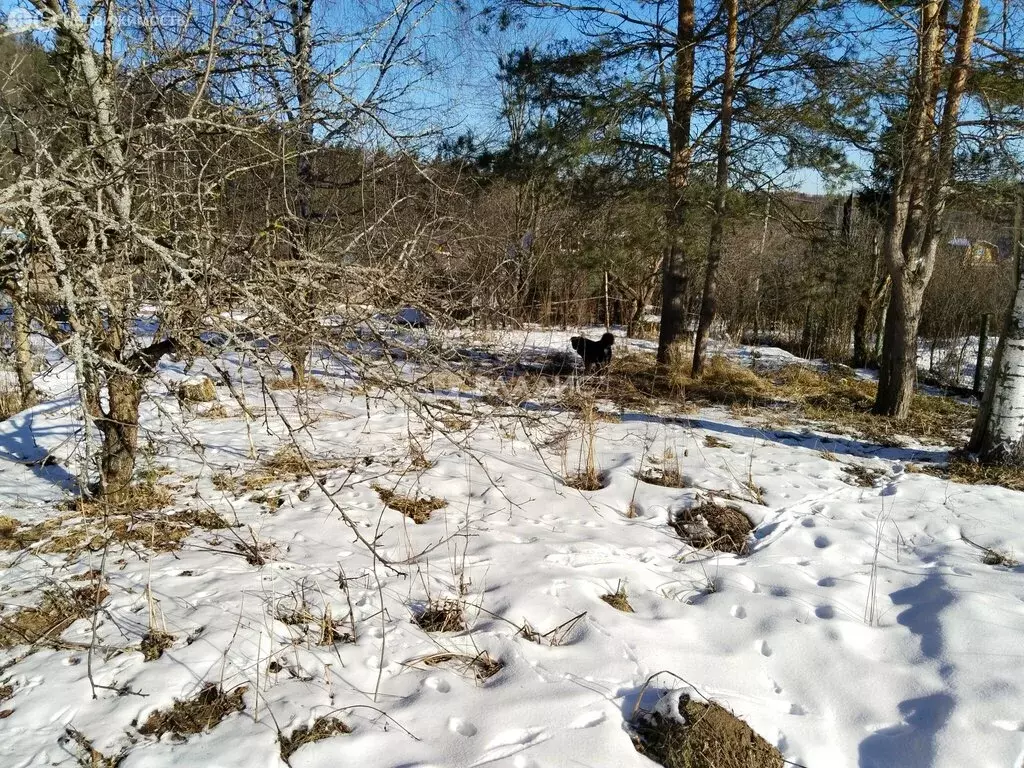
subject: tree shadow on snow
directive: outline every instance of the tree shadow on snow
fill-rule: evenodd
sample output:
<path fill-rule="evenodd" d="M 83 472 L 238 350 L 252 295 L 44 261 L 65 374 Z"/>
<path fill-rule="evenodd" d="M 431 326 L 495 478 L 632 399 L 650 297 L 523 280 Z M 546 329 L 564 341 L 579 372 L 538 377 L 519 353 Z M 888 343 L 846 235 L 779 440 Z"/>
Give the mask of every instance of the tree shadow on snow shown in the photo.
<path fill-rule="evenodd" d="M 0 423 L 0 462 L 10 462 L 27 467 L 39 478 L 64 490 L 76 488 L 77 478 L 64 467 L 50 459 L 48 451 L 38 441 L 52 442 L 54 438 L 64 442 L 78 432 L 78 424 L 65 420 L 51 424 L 39 423 L 39 417 L 64 409 L 72 403 L 72 398 L 60 400 L 39 405 L 14 415 Z"/>
<path fill-rule="evenodd" d="M 955 704 L 953 697 L 943 691 L 903 701 L 898 706 L 903 723 L 879 730 L 860 743 L 858 768 L 885 768 L 898 765 L 902 768 L 927 768 L 935 763 L 935 737 L 949 719 Z M 944 646 L 939 615 L 954 599 L 941 574 L 931 573 L 919 584 L 891 593 L 893 605 L 907 606 L 897 617 L 897 622 L 919 637 L 922 655 L 930 659 L 939 660 Z M 939 673 L 944 677 L 948 676 L 948 667 L 942 667 Z"/>
<path fill-rule="evenodd" d="M 692 428 L 715 432 L 736 437 L 772 441 L 788 447 L 801 448 L 817 451 L 827 450 L 834 454 L 854 456 L 864 458 L 878 458 L 902 462 L 945 462 L 949 451 L 890 447 L 849 437 L 820 435 L 812 432 L 805 433 L 776 429 L 766 430 L 714 421 L 698 417 L 680 417 L 667 421 Z M 665 423 L 665 418 L 642 413 L 623 413 L 622 422 L 648 422 Z"/>
<path fill-rule="evenodd" d="M 935 763 L 935 737 L 948 720 L 954 706 L 953 698 L 947 693 L 935 693 L 926 696 L 905 700 L 899 704 L 899 711 L 904 723 L 879 730 L 860 743 L 858 751 L 858 768 L 929 768 Z"/>

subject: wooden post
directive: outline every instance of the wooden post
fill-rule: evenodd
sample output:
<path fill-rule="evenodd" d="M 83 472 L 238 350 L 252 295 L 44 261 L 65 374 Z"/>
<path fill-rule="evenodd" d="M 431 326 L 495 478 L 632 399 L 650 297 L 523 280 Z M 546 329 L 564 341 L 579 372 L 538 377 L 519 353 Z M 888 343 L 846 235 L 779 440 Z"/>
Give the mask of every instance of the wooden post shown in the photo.
<path fill-rule="evenodd" d="M 982 392 L 983 374 L 988 336 L 991 318 L 991 313 L 984 313 L 982 317 L 977 360 L 974 376 L 973 389 L 976 395 L 980 396 Z"/>

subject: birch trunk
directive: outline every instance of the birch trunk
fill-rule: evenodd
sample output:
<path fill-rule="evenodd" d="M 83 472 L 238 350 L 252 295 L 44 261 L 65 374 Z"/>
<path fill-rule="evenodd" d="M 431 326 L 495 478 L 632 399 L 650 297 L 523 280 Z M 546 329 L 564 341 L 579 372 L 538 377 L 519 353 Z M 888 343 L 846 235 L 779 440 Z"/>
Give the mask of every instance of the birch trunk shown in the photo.
<path fill-rule="evenodd" d="M 978 454 L 982 463 L 1024 465 L 1024 265 L 1021 260 L 1021 251 L 1024 246 L 1021 241 L 1021 197 L 1018 198 L 1015 226 L 1016 288 L 996 350 L 992 369 L 972 435 L 968 450 Z"/>

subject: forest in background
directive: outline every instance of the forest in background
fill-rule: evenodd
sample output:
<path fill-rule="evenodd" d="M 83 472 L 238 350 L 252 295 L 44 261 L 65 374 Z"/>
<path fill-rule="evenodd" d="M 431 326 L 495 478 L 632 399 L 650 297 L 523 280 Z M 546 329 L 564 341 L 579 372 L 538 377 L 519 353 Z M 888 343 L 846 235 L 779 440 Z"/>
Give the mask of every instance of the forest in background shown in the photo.
<path fill-rule="evenodd" d="M 120 493 L 131 481 L 143 389 L 161 355 L 199 355 L 210 334 L 242 347 L 264 337 L 288 361 L 296 387 L 306 383 L 309 349 L 364 341 L 361 319 L 414 306 L 441 328 L 466 324 L 621 324 L 629 334 L 657 336 L 659 363 L 692 355 L 691 374 L 700 376 L 709 334 L 781 346 L 807 356 L 881 368 L 876 413 L 901 418 L 910 412 L 921 338 L 935 350 L 957 348 L 990 313 L 998 327 L 1015 292 L 1014 263 L 1019 255 L 1024 11 L 1018 3 L 924 1 L 897 6 L 856 2 L 628 2 L 604 6 L 531 0 L 482 5 L 417 2 L 337 5 L 302 0 L 201 4 L 35 0 L 10 12 L 1 56 L 10 64 L 0 84 L 0 215 L 4 223 L 8 350 L 21 406 L 34 402 L 30 332 L 43 333 L 75 363 L 84 416 L 102 438 L 92 491 Z M 996 394 L 996 379 L 1016 387 L 1017 336 L 995 327 L 1002 344 L 980 425 L 989 424 L 992 401 L 1003 408 L 972 444 L 984 454 L 1017 456 L 1024 396 Z M 457 38 L 493 51 L 492 111 L 459 121 Z M 792 189 L 800 171 L 813 171 L 850 193 L 814 197 Z"/>

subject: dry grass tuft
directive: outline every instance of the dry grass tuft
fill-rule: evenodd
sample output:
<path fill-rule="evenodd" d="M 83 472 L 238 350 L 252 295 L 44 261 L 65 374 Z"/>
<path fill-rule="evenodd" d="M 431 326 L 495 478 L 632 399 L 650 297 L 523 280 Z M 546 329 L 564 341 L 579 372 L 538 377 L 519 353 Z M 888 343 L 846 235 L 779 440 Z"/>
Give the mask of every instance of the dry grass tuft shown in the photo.
<path fill-rule="evenodd" d="M 670 522 L 680 537 L 696 549 L 708 549 L 740 555 L 746 555 L 749 550 L 749 534 L 753 529 L 753 525 L 747 516 L 738 509 L 717 504 L 710 500 L 706 500 L 694 508 L 684 509 L 678 512 Z"/>
<path fill-rule="evenodd" d="M 92 742 L 80 731 L 71 726 L 66 726 L 65 735 L 68 741 L 73 742 L 79 751 L 72 753 L 81 768 L 118 768 L 127 755 L 127 749 L 116 755 L 110 756 L 104 754 L 95 748 Z"/>
<path fill-rule="evenodd" d="M 635 475 L 638 479 L 646 483 L 671 488 L 687 488 L 687 483 L 678 466 L 667 466 L 663 468 L 658 468 L 652 467 L 645 471 L 640 472 Z"/>
<path fill-rule="evenodd" d="M 279 606 L 275 615 L 276 619 L 289 626 L 293 626 L 300 629 L 304 637 L 311 638 L 314 644 L 320 646 L 330 646 L 338 642 L 351 643 L 356 640 L 350 633 L 343 631 L 341 621 L 334 620 L 330 606 L 325 607 L 317 616 L 310 607 L 301 597 L 296 599 L 295 608 L 285 609 Z"/>
<path fill-rule="evenodd" d="M 447 501 L 436 497 L 416 498 L 404 496 L 374 483 L 373 488 L 385 505 L 411 519 L 417 524 L 424 524 L 430 519 L 432 512 L 439 510 L 447 506 Z"/>
<path fill-rule="evenodd" d="M 844 468 L 845 472 L 843 480 L 848 484 L 868 488 L 874 487 L 877 481 L 886 474 L 883 470 L 871 468 L 866 466 L 854 464 L 846 464 Z"/>
<path fill-rule="evenodd" d="M 153 551 L 166 552 L 177 550 L 196 527 L 211 529 L 229 528 L 229 523 L 216 513 L 198 510 L 187 510 L 166 514 L 159 511 L 139 511 L 128 513 L 121 511 L 124 507 L 112 507 L 110 513 L 104 513 L 105 505 L 91 502 L 77 502 L 76 506 L 81 515 L 68 514 L 33 525 L 19 525 L 9 517 L 0 521 L 0 550 L 14 550 L 31 548 L 38 553 L 53 554 L 75 554 L 86 550 L 95 551 L 101 550 L 110 542 L 147 547 Z"/>
<path fill-rule="evenodd" d="M 226 419 L 232 416 L 231 412 L 221 403 L 215 403 L 214 405 L 201 411 L 199 415 L 203 418 L 210 419 Z"/>
<path fill-rule="evenodd" d="M 207 683 L 195 698 L 187 700 L 175 700 L 172 709 L 154 711 L 138 729 L 140 733 L 161 737 L 169 732 L 179 739 L 183 739 L 186 735 L 204 732 L 214 727 L 231 713 L 243 711 L 245 707 L 243 698 L 248 686 L 241 686 L 230 692 L 225 692 L 216 683 Z"/>
<path fill-rule="evenodd" d="M 92 517 L 100 517 L 111 514 L 131 514 L 159 509 L 170 505 L 174 500 L 173 490 L 168 486 L 157 483 L 155 479 L 158 473 L 151 477 L 128 488 L 115 502 L 101 496 L 96 498 L 77 498 L 59 506 L 64 509 Z"/>
<path fill-rule="evenodd" d="M 4 515 L 0 515 L 0 550 L 18 550 L 28 548 L 52 534 L 55 530 L 60 528 L 63 517 L 50 519 L 34 525 L 26 525 L 11 517 Z"/>
<path fill-rule="evenodd" d="M 969 538 L 961 532 L 961 539 L 966 543 L 982 552 L 981 562 L 986 565 L 995 566 L 1000 566 L 1008 568 L 1015 568 L 1019 566 L 1020 562 L 1010 554 L 1006 552 L 1002 552 L 979 544 Z"/>
<path fill-rule="evenodd" d="M 301 726 L 297 728 L 288 736 L 282 734 L 279 738 L 281 758 L 287 763 L 292 755 L 304 745 L 317 742 L 337 735 L 351 733 L 352 729 L 340 720 L 330 716 L 319 718 L 313 722 L 312 726 Z"/>
<path fill-rule="evenodd" d="M 530 642 L 541 644 L 546 643 L 553 647 L 561 646 L 570 635 L 572 631 L 581 620 L 586 617 L 586 612 L 582 612 L 545 633 L 538 632 L 528 621 L 524 621 L 517 634 Z"/>
<path fill-rule="evenodd" d="M 196 382 L 187 382 L 180 385 L 177 389 L 176 394 L 179 400 L 184 403 L 202 403 L 215 402 L 217 399 L 217 394 L 214 383 L 211 379 L 205 377 Z"/>
<path fill-rule="evenodd" d="M 770 382 L 762 378 L 749 368 L 740 365 L 722 356 L 714 356 L 706 362 L 702 375 L 698 379 L 688 378 L 682 380 L 682 388 L 686 396 L 692 399 L 721 404 L 746 403 L 751 404 L 769 404 L 777 400 Z"/>
<path fill-rule="evenodd" d="M 704 445 L 708 448 L 724 448 L 728 449 L 732 447 L 731 444 L 712 435 L 706 435 L 704 439 Z"/>
<path fill-rule="evenodd" d="M 248 492 L 260 490 L 275 482 L 286 482 L 297 481 L 309 476 L 309 470 L 316 472 L 329 470 L 342 466 L 344 462 L 339 459 L 316 459 L 304 456 L 292 445 L 284 447 L 262 460 L 259 465 L 241 477 L 235 477 L 223 472 L 215 474 L 212 479 L 214 486 L 220 490 L 233 492 L 238 491 Z"/>
<path fill-rule="evenodd" d="M 431 654 L 413 659 L 405 663 L 409 665 L 423 664 L 429 667 L 444 666 L 464 675 L 471 675 L 480 681 L 490 678 L 499 672 L 504 666 L 501 661 L 490 656 L 487 651 L 474 655 L 450 652 L 442 652 Z"/>
<path fill-rule="evenodd" d="M 635 613 L 628 600 L 627 594 L 623 583 L 620 581 L 615 592 L 601 595 L 600 599 L 617 610 L 628 613 Z"/>
<path fill-rule="evenodd" d="M 64 588 L 47 591 L 38 607 L 29 607 L 0 616 L 0 649 L 24 644 L 31 645 L 41 644 L 59 647 L 60 637 L 75 621 L 89 617 L 100 603 L 109 595 L 103 587 L 90 586 L 72 590 Z"/>
<path fill-rule="evenodd" d="M 584 491 L 595 491 L 606 487 L 606 477 L 592 468 L 566 477 L 563 480 L 565 485 L 574 489 Z"/>
<path fill-rule="evenodd" d="M 958 483 L 972 485 L 993 485 L 1024 492 L 1024 467 L 1004 465 L 984 465 L 960 453 L 952 453 L 945 465 L 913 465 L 906 467 L 910 471 L 933 475 Z"/>
<path fill-rule="evenodd" d="M 140 645 L 140 649 L 143 654 L 146 661 L 153 661 L 158 659 L 163 655 L 164 651 L 171 647 L 175 639 L 173 635 L 162 631 L 151 630 L 147 635 L 143 637 Z"/>
<path fill-rule="evenodd" d="M 658 712 L 641 714 L 633 724 L 634 745 L 639 752 L 649 759 L 668 768 L 783 768 L 784 762 L 780 752 L 754 731 L 744 722 L 715 702 L 699 702 L 682 695 L 679 705 L 681 719 L 665 716 Z"/>
<path fill-rule="evenodd" d="M 450 599 L 436 601 L 431 601 L 421 612 L 414 616 L 414 622 L 423 630 L 429 632 L 452 632 L 463 631 L 467 629 L 464 614 L 464 605 L 462 601 Z"/>
<path fill-rule="evenodd" d="M 320 380 L 310 376 L 306 376 L 302 382 L 297 385 L 292 376 L 287 376 L 270 379 L 266 382 L 269 388 L 276 391 L 295 390 L 322 390 L 326 389 L 325 384 Z"/>

